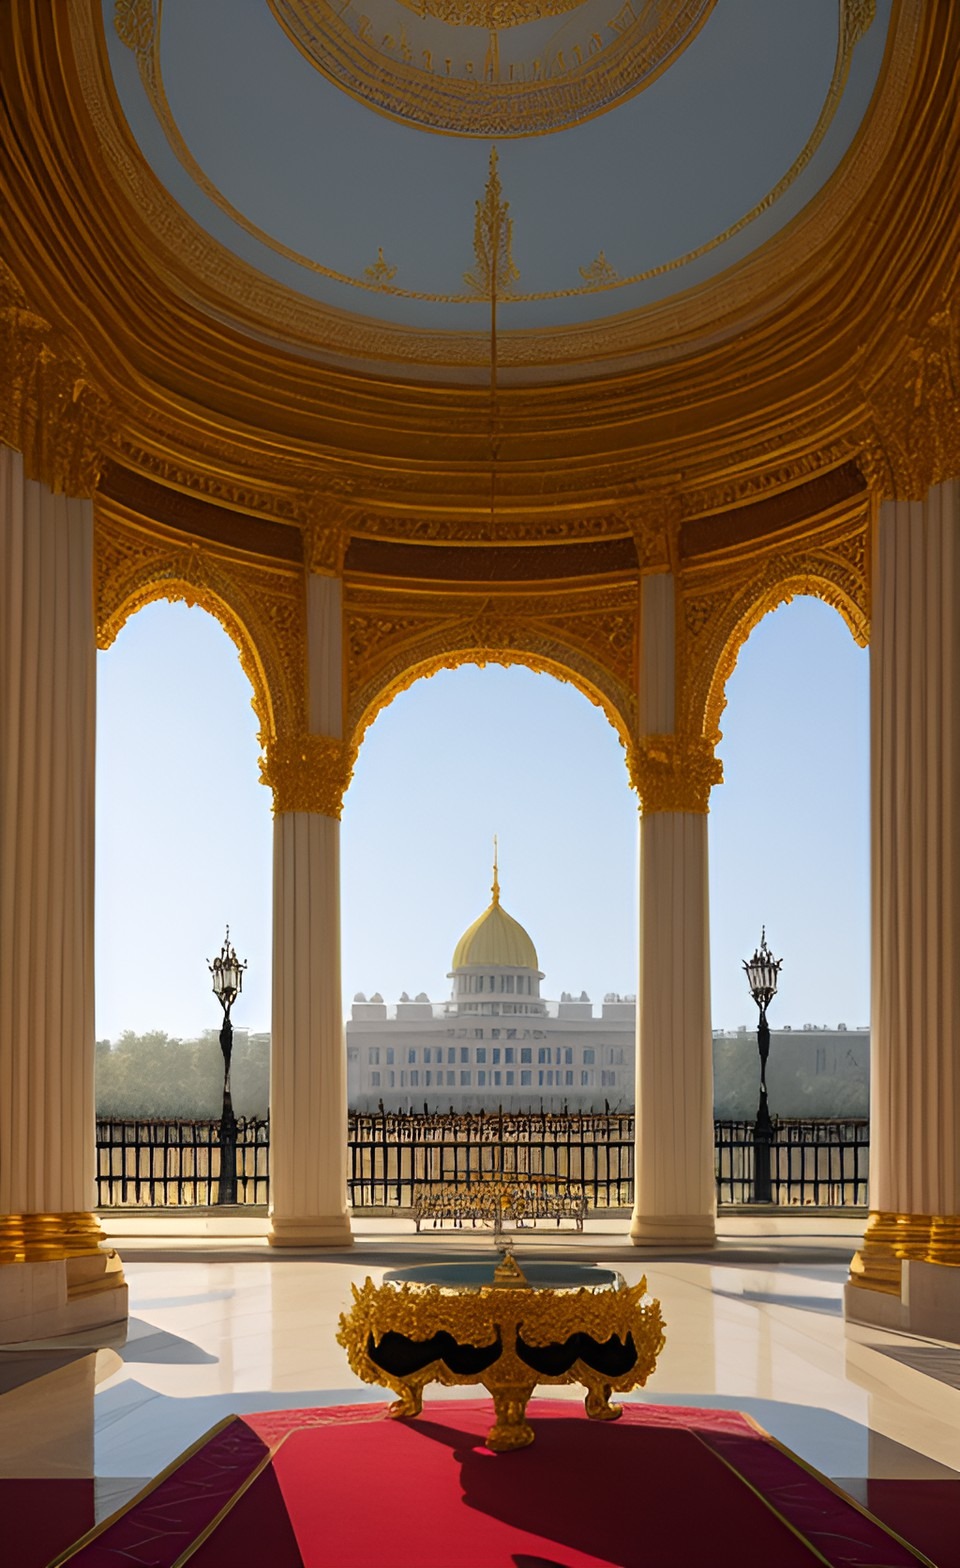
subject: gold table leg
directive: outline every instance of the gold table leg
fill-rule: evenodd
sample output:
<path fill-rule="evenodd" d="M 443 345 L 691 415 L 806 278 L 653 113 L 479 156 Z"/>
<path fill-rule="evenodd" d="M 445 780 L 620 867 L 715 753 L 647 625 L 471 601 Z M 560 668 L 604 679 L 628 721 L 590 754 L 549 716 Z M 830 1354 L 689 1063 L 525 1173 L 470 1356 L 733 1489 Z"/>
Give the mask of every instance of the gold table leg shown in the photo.
<path fill-rule="evenodd" d="M 484 1439 L 487 1447 L 497 1452 L 506 1452 L 529 1446 L 534 1440 L 535 1434 L 533 1428 L 526 1420 L 526 1407 L 535 1385 L 490 1389 L 494 1402 L 497 1420 Z"/>
<path fill-rule="evenodd" d="M 587 1384 L 588 1390 L 585 1399 L 585 1408 L 587 1416 L 592 1419 L 608 1421 L 618 1419 L 622 1414 L 622 1405 L 610 1404 L 610 1396 L 612 1392 L 612 1386 L 607 1383 Z"/>
<path fill-rule="evenodd" d="M 400 1396 L 389 1408 L 388 1413 L 391 1418 L 417 1417 L 422 1411 L 423 1389 L 427 1380 L 411 1380 L 392 1384 Z"/>

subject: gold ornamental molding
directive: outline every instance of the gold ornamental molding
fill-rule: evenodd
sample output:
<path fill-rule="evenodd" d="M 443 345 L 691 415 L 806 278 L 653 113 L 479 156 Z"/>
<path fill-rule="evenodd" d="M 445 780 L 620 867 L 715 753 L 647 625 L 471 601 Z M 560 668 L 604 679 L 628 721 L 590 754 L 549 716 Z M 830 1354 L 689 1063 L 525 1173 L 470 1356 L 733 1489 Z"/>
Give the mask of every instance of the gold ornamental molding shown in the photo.
<path fill-rule="evenodd" d="M 109 416 L 107 400 L 97 391 L 86 363 L 67 336 L 30 307 L 23 290 L 7 266 L 0 259 L 0 441 L 23 454 L 26 476 L 70 497 L 92 497 L 98 483 Z"/>
<path fill-rule="evenodd" d="M 522 665 L 572 684 L 605 713 L 625 747 L 630 746 L 636 731 L 636 671 L 639 599 L 636 581 L 608 587 L 521 593 L 499 590 L 494 598 L 485 594 L 368 588 L 347 581 L 344 609 L 348 696 L 347 729 L 356 748 L 378 713 L 419 678 L 466 664 Z"/>
<path fill-rule="evenodd" d="M 88 1212 L 0 1214 L 0 1263 L 46 1262 L 98 1255 L 106 1259 L 115 1258 L 117 1254 L 103 1251 L 104 1236 L 97 1214 Z M 111 1285 L 119 1286 L 124 1283 L 118 1260 L 116 1269 L 111 1270 Z"/>
<path fill-rule="evenodd" d="M 232 559 L 188 538 L 177 539 L 127 521 L 102 497 L 95 508 L 95 577 L 97 646 L 109 649 L 131 614 L 157 600 L 179 601 L 204 609 L 218 620 L 235 646 L 252 691 L 252 704 L 260 725 L 260 744 L 266 747 L 278 733 L 299 733 L 306 713 L 306 634 L 303 571 L 286 571 Z"/>
<path fill-rule="evenodd" d="M 863 467 L 877 493 L 888 499 L 922 500 L 933 486 L 960 475 L 960 269 L 954 267 L 947 281 L 944 302 L 933 313 L 923 329 L 910 335 L 893 363 L 869 395 L 870 420 L 863 451 Z"/>
<path fill-rule="evenodd" d="M 917 1215 L 883 1211 L 871 1211 L 862 1244 L 850 1264 L 850 1284 L 899 1296 L 901 1289 L 902 1263 L 905 1259 L 960 1267 L 960 1215 Z"/>
<path fill-rule="evenodd" d="M 274 812 L 305 812 L 339 819 L 342 813 L 343 799 L 351 778 L 357 755 L 356 746 L 328 736 L 304 732 L 274 737 L 267 745 L 265 758 L 261 763 L 261 780 L 273 791 Z"/>
<path fill-rule="evenodd" d="M 646 736 L 628 751 L 628 765 L 631 782 L 638 795 L 642 814 L 677 812 L 703 814 L 708 813 L 711 788 L 723 780 L 722 764 L 714 755 L 712 746 L 704 738 L 672 734 Z"/>
<path fill-rule="evenodd" d="M 859 499 L 848 512 L 823 524 L 752 542 L 717 559 L 683 564 L 678 577 L 677 666 L 677 728 L 683 733 L 702 736 L 711 750 L 721 740 L 720 719 L 726 703 L 726 686 L 744 643 L 766 614 L 800 594 L 816 597 L 834 607 L 844 618 L 858 646 L 869 642 L 869 529 L 871 502 Z"/>

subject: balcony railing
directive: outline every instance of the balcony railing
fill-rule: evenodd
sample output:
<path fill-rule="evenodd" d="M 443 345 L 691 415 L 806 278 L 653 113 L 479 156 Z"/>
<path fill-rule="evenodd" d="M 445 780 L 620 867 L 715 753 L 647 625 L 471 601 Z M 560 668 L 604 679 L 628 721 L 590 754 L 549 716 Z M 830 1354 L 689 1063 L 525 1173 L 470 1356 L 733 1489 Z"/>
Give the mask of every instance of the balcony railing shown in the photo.
<path fill-rule="evenodd" d="M 493 1114 L 350 1113 L 348 1129 L 348 1196 L 354 1210 L 412 1211 L 414 1190 L 473 1184 L 487 1177 L 534 1177 L 582 1185 L 592 1211 L 624 1209 L 633 1205 L 634 1121 L 633 1114 Z M 156 1121 L 101 1118 L 97 1121 L 98 1207 L 204 1207 L 217 1203 L 219 1178 L 219 1122 L 179 1120 Z M 786 1207 L 859 1207 L 867 1203 L 868 1123 L 864 1120 L 774 1121 L 770 1160 L 773 1204 Z M 722 1206 L 749 1204 L 754 1200 L 753 1129 L 751 1122 L 714 1123 L 718 1204 Z M 265 1205 L 269 1194 L 269 1122 L 265 1119 L 238 1120 L 237 1185 L 239 1204 Z"/>

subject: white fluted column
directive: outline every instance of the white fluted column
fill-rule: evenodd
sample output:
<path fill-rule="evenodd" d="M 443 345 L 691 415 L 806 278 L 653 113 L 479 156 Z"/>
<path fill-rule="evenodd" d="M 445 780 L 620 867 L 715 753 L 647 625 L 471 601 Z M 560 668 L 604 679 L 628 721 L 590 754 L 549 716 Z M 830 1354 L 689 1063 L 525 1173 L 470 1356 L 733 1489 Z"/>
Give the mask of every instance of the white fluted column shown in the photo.
<path fill-rule="evenodd" d="M 640 722 L 644 737 L 633 768 L 641 804 L 640 843 L 640 947 L 637 1050 L 635 1200 L 630 1236 L 638 1244 L 709 1245 L 715 1237 L 712 1052 L 708 894 L 707 801 L 718 768 L 702 743 L 686 743 L 675 734 L 674 579 L 669 573 L 643 579 L 641 605 Z"/>
<path fill-rule="evenodd" d="M 870 1219 L 864 1244 L 851 1270 L 852 1284 L 900 1295 L 902 1259 L 960 1264 L 960 481 L 935 486 L 923 502 L 895 501 L 882 504 L 874 531 L 871 660 L 872 789 L 872 954 Z"/>
<path fill-rule="evenodd" d="M 309 678 L 306 704 L 310 727 L 306 733 L 274 748 L 268 760 L 268 776 L 274 788 L 274 899 L 271 1091 L 271 1244 L 291 1246 L 345 1246 L 353 1241 L 346 1201 L 346 1059 L 341 990 L 339 814 L 350 771 L 342 741 L 342 618 L 340 581 L 332 576 L 311 574 L 306 582 Z"/>
<path fill-rule="evenodd" d="M 64 1332 L 70 1291 L 96 1294 L 108 1274 L 109 1301 L 84 1315 L 88 1323 L 125 1317 L 126 1295 L 118 1265 L 107 1271 L 94 1204 L 94 926 L 95 648 L 93 608 L 93 525 L 91 501 L 68 498 L 24 477 L 23 458 L 0 446 L 0 1154 L 0 1260 L 10 1264 L 59 1265 L 59 1273 L 31 1276 L 31 1287 L 0 1268 L 0 1337 L 12 1337 L 9 1314 L 32 1317 L 37 1332 Z"/>

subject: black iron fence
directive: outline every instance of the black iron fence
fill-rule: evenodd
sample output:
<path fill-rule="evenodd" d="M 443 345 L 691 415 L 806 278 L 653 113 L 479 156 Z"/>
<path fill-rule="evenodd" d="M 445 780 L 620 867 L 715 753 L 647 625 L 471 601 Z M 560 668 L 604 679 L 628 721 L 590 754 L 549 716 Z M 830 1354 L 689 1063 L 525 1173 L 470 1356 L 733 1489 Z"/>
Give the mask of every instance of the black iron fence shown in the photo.
<path fill-rule="evenodd" d="M 96 1125 L 98 1208 L 133 1206 L 176 1208 L 212 1206 L 218 1202 L 220 1165 L 219 1120 L 141 1120 L 98 1118 Z M 237 1118 L 237 1199 L 240 1204 L 267 1204 L 269 1189 L 269 1121 L 265 1118 Z"/>
<path fill-rule="evenodd" d="M 472 1185 L 486 1178 L 534 1178 L 582 1185 L 590 1210 L 621 1209 L 633 1204 L 634 1121 L 633 1114 L 417 1114 L 350 1113 L 348 1131 L 348 1194 L 353 1209 L 413 1211 L 414 1190 Z M 217 1121 L 101 1119 L 97 1121 L 98 1206 L 201 1207 L 217 1203 L 219 1178 L 219 1125 Z M 773 1203 L 780 1206 L 851 1207 L 867 1203 L 868 1123 L 864 1120 L 774 1121 L 770 1160 Z M 754 1198 L 754 1147 L 752 1122 L 714 1122 L 718 1204 L 725 1206 L 751 1203 Z M 238 1119 L 237 1184 L 239 1204 L 266 1204 L 269 1190 L 269 1122 L 265 1119 Z"/>

